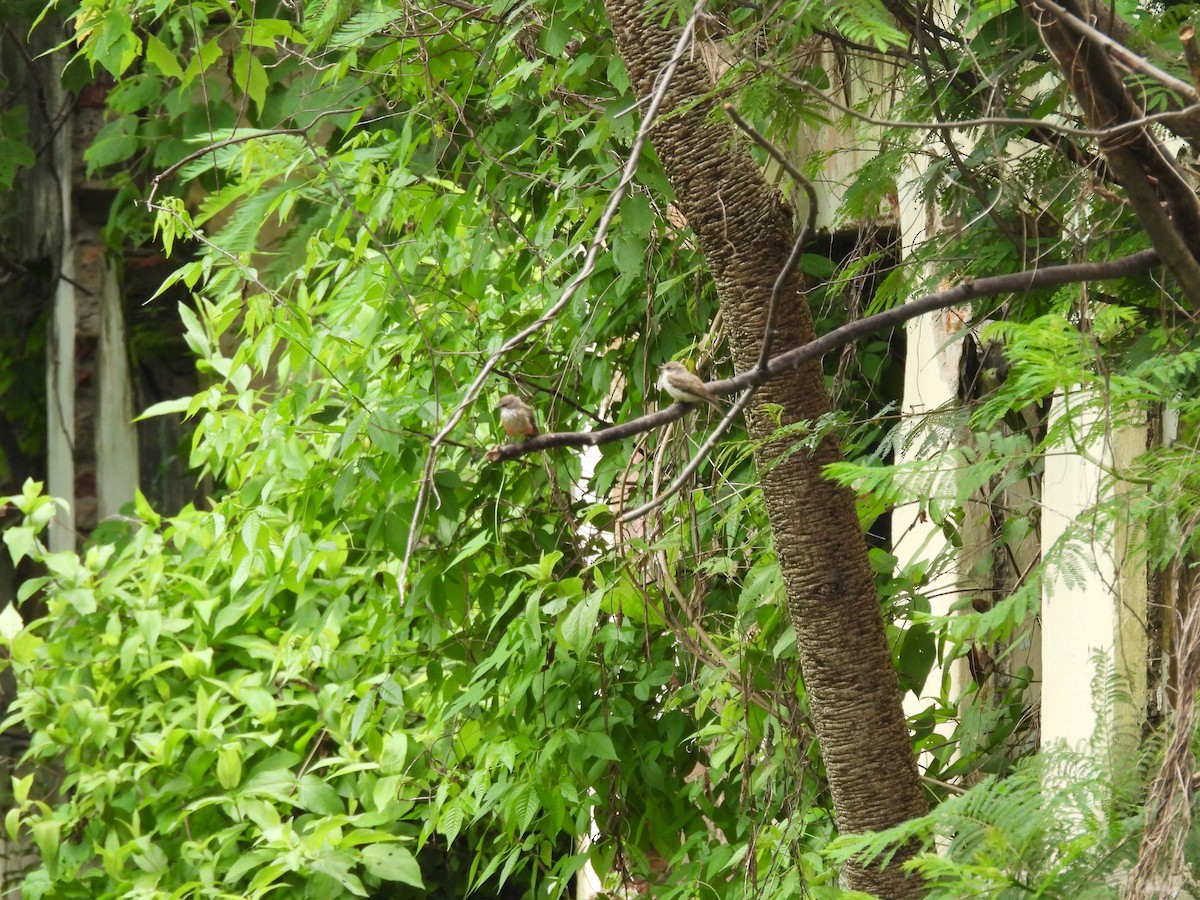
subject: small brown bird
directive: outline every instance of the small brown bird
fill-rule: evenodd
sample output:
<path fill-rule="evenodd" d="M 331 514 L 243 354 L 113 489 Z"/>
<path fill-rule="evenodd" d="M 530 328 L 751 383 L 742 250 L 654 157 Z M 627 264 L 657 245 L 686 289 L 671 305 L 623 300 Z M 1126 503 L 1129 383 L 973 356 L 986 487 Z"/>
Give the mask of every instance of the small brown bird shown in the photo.
<path fill-rule="evenodd" d="M 501 397 L 498 403 L 501 424 L 509 437 L 536 437 L 539 433 L 533 409 L 516 396 L 510 394 Z"/>
<path fill-rule="evenodd" d="M 707 402 L 717 409 L 721 409 L 720 403 L 708 389 L 700 378 L 686 369 L 680 362 L 668 361 L 661 364 L 658 386 L 676 400 L 684 402 Z"/>

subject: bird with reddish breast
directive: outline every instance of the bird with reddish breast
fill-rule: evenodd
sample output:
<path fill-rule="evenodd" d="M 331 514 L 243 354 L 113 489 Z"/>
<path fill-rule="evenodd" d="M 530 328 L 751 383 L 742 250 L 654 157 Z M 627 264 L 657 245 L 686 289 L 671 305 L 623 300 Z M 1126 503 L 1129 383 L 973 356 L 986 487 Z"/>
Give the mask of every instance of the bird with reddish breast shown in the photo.
<path fill-rule="evenodd" d="M 677 361 L 668 361 L 661 364 L 658 386 L 674 399 L 683 402 L 707 402 L 717 409 L 721 410 L 721 405 L 702 380 Z"/>
<path fill-rule="evenodd" d="M 530 438 L 538 436 L 539 431 L 533 409 L 519 398 L 512 394 L 501 397 L 498 403 L 501 424 L 509 438 Z"/>

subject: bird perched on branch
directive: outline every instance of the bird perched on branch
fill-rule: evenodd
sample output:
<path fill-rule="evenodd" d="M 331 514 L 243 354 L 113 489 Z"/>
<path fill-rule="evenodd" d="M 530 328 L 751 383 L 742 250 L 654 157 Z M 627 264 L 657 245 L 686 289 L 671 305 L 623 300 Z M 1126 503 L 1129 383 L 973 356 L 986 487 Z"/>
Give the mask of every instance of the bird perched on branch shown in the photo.
<path fill-rule="evenodd" d="M 658 386 L 676 400 L 684 402 L 707 402 L 717 409 L 721 410 L 721 404 L 708 389 L 700 378 L 685 368 L 680 362 L 668 361 L 661 364 Z"/>
<path fill-rule="evenodd" d="M 498 403 L 501 424 L 507 434 L 511 438 L 520 437 L 529 438 L 538 436 L 539 432 L 533 409 L 516 396 L 511 394 L 501 397 Z"/>

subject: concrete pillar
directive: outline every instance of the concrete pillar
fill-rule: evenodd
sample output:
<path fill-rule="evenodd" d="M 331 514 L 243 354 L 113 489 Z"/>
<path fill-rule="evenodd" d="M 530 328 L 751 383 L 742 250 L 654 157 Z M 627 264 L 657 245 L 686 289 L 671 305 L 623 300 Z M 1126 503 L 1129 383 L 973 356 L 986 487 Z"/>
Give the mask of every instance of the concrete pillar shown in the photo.
<path fill-rule="evenodd" d="M 75 157 L 104 123 L 104 90 L 92 88 L 83 92 L 56 148 L 63 222 L 58 279 L 54 297 L 47 356 L 48 420 L 48 493 L 68 501 L 68 511 L 58 513 L 49 536 L 52 550 L 76 549 L 79 538 L 134 497 L 138 474 L 136 437 L 120 274 L 101 234 L 111 191 L 104 181 L 88 181 L 82 161 Z"/>
<path fill-rule="evenodd" d="M 963 348 L 958 336 L 964 324 L 961 309 L 948 309 L 912 319 L 906 325 L 906 350 L 903 396 L 901 407 L 904 433 L 897 445 L 896 464 L 935 457 L 950 449 L 957 436 L 947 436 L 944 443 L 932 447 L 919 438 L 909 441 L 921 433 L 929 415 L 959 402 L 959 371 Z M 946 538 L 939 524 L 924 514 L 919 501 L 897 507 L 892 514 L 893 551 L 902 565 L 933 559 L 946 550 Z M 942 227 L 934 206 L 923 200 L 918 189 L 922 176 L 922 162 L 916 158 L 900 182 L 897 209 L 901 232 L 902 252 L 905 257 Z M 904 703 L 907 714 L 915 714 L 940 693 L 942 676 L 950 678 L 950 695 L 956 698 L 962 694 L 969 674 L 964 659 L 951 663 L 948 671 L 933 671 L 921 696 L 906 695 Z M 947 615 L 960 594 L 958 567 L 951 566 L 930 578 L 926 586 L 933 615 Z M 949 723 L 943 729 L 948 734 L 952 729 Z M 953 475 L 946 475 L 945 480 L 952 483 Z"/>
<path fill-rule="evenodd" d="M 1104 407 L 1087 404 L 1094 397 L 1072 390 L 1054 396 L 1050 426 L 1069 414 L 1076 423 L 1077 445 L 1046 456 L 1043 495 L 1042 534 L 1043 559 L 1052 560 L 1043 592 L 1042 710 L 1041 723 L 1043 746 L 1060 740 L 1077 749 L 1087 744 L 1101 727 L 1132 725 L 1140 727 L 1146 706 L 1147 637 L 1145 631 L 1147 604 L 1146 567 L 1129 553 L 1136 536 L 1120 519 L 1096 521 L 1090 511 L 1098 501 L 1118 499 L 1130 488 L 1112 483 L 1107 473 L 1121 470 L 1146 447 L 1146 427 L 1106 427 Z M 1098 681 L 1097 657 L 1122 680 L 1131 700 L 1115 709 L 1106 708 L 1102 681 Z M 1114 717 L 1106 723 L 1100 716 L 1106 712 Z"/>
<path fill-rule="evenodd" d="M 75 255 L 70 236 L 74 228 L 72 163 L 74 152 L 71 127 L 59 129 L 53 143 L 53 166 L 58 196 L 58 220 L 55 224 L 57 246 L 50 251 L 59 259 L 59 271 L 54 290 L 47 342 L 47 493 L 67 500 L 68 508 L 59 510 L 48 536 L 50 550 L 75 550 L 74 491 L 75 404 L 74 361 L 76 330 L 75 288 Z M 66 98 L 59 82 L 56 70 L 47 87 L 54 102 L 53 109 L 65 108 Z"/>
<path fill-rule="evenodd" d="M 126 334 L 122 288 L 112 264 L 106 264 L 101 282 L 99 337 L 97 363 L 96 490 L 96 514 L 99 519 L 117 514 L 122 506 L 132 501 L 138 485 L 138 439 L 133 421 L 134 403 Z"/>

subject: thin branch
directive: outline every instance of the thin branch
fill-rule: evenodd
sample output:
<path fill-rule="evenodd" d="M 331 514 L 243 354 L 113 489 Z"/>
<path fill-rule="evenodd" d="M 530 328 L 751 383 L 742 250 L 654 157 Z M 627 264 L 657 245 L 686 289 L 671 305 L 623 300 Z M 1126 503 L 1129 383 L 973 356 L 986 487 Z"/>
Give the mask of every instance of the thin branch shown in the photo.
<path fill-rule="evenodd" d="M 190 162 L 223 148 L 261 138 L 280 136 L 296 136 L 307 138 L 308 133 L 320 120 L 329 116 L 362 112 L 359 107 L 324 111 L 317 115 L 311 124 L 305 128 L 282 128 L 256 131 L 214 142 L 196 151 L 185 156 L 154 176 L 151 181 L 151 186 L 148 196 L 144 202 L 148 208 L 152 204 L 160 184 Z"/>
<path fill-rule="evenodd" d="M 624 523 L 638 519 L 659 508 L 669 499 L 681 490 L 732 425 L 736 418 L 748 405 L 759 385 L 755 384 L 748 387 L 728 410 L 725 415 L 688 462 L 666 489 L 635 509 L 625 512 L 619 517 L 619 521 Z M 687 404 L 689 408 L 695 404 Z"/>
<path fill-rule="evenodd" d="M 462 399 L 431 443 L 423 471 L 410 526 L 409 536 L 398 579 L 403 604 L 407 591 L 407 574 L 412 555 L 420 535 L 420 524 L 440 445 L 457 425 L 482 391 L 484 385 L 502 358 L 553 321 L 592 273 L 603 248 L 612 222 L 636 173 L 642 152 L 679 62 L 686 56 L 692 43 L 696 22 L 703 13 L 705 0 L 699 1 L 682 29 L 670 59 L 658 76 L 658 81 L 630 150 L 621 178 L 599 219 L 581 269 L 566 286 L 561 297 L 534 322 L 505 342 L 487 358 L 478 374 L 468 387 Z"/>
<path fill-rule="evenodd" d="M 803 364 L 877 331 L 902 324 L 912 318 L 981 297 L 1024 292 L 1079 282 L 1120 278 L 1144 272 L 1161 261 L 1156 250 L 1144 250 L 1127 256 L 1102 262 L 1068 264 L 978 279 L 968 279 L 951 288 L 929 294 L 892 309 L 846 324 L 810 342 L 774 357 L 765 371 L 756 369 L 738 374 L 732 378 L 711 382 L 706 385 L 713 394 L 725 394 L 754 387 L 793 371 Z M 659 428 L 682 417 L 696 404 L 677 403 L 653 413 L 606 428 L 593 431 L 547 433 L 526 441 L 496 447 L 485 456 L 491 462 L 507 461 L 549 448 L 599 446 Z"/>
<path fill-rule="evenodd" d="M 1017 117 L 984 117 L 944 122 L 884 119 L 868 115 L 847 105 L 803 79 L 798 79 L 776 71 L 779 76 L 791 84 L 817 97 L 841 112 L 859 121 L 880 127 L 947 132 L 982 127 L 1015 127 L 1040 130 L 1072 137 L 1101 138 L 1112 137 L 1158 122 L 1169 123 L 1173 120 L 1190 117 L 1200 112 L 1200 101 L 1182 108 L 1143 116 L 1107 128 L 1079 128 L 1059 125 L 1047 120 Z"/>
<path fill-rule="evenodd" d="M 195 160 L 223 148 L 261 138 L 281 136 L 304 136 L 305 130 L 298 128 L 283 128 L 264 131 L 255 131 L 208 144 L 202 148 L 183 157 L 152 178 L 149 194 L 144 202 L 148 209 L 153 202 L 161 182 L 171 176 L 182 167 Z"/>

